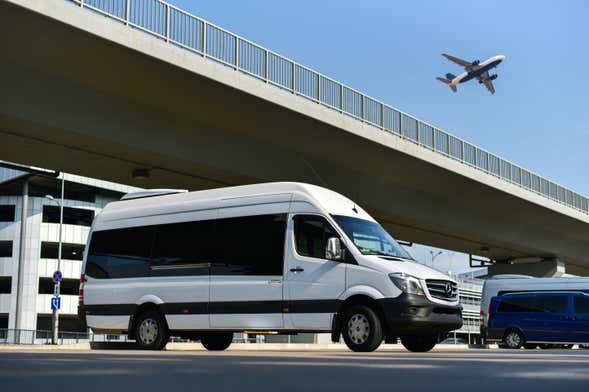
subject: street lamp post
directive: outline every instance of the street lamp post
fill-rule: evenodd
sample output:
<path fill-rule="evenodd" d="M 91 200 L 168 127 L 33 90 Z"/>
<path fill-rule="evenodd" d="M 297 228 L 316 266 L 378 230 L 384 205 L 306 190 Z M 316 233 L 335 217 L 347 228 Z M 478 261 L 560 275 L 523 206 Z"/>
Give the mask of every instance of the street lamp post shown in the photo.
<path fill-rule="evenodd" d="M 60 211 L 59 231 L 58 240 L 58 258 L 57 271 L 61 271 L 62 242 L 63 209 L 64 193 L 64 178 L 62 172 L 61 185 L 61 200 L 56 200 L 52 195 L 46 195 L 45 197 L 50 200 L 54 201 L 58 204 Z M 52 315 L 52 344 L 58 344 L 59 322 L 59 310 L 57 306 L 53 308 Z M 60 285 L 61 281 L 60 280 L 55 283 L 54 290 L 54 296 L 59 297 L 60 295 Z"/>

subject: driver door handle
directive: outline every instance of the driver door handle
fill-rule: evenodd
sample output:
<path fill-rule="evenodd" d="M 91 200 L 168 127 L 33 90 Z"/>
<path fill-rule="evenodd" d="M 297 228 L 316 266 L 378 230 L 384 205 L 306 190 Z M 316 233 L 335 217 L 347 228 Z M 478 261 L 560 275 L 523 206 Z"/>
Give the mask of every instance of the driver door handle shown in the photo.
<path fill-rule="evenodd" d="M 291 268 L 290 271 L 295 273 L 299 272 L 303 272 L 305 270 L 299 266 L 295 267 L 297 268 Z"/>

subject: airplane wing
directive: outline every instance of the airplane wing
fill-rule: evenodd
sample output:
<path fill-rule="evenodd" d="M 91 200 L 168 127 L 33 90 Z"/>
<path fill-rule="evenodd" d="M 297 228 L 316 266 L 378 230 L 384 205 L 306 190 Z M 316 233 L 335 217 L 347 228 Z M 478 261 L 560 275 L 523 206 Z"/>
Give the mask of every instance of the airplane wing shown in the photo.
<path fill-rule="evenodd" d="M 472 62 L 461 59 L 447 54 L 442 54 L 442 56 L 455 63 L 460 65 L 464 67 L 468 67 L 472 66 Z"/>
<path fill-rule="evenodd" d="M 491 80 L 485 80 L 484 83 L 487 89 L 493 94 L 495 93 L 495 90 L 493 84 Z"/>
<path fill-rule="evenodd" d="M 484 73 L 477 77 L 477 80 L 485 85 L 485 86 L 492 94 L 496 93 L 491 79 L 488 72 L 484 72 Z"/>

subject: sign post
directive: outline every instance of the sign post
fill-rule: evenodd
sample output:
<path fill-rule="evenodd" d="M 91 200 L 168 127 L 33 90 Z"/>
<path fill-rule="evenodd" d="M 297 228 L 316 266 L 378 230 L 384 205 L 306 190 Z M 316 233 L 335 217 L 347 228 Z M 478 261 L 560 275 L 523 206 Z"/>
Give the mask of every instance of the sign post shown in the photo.
<path fill-rule="evenodd" d="M 54 294 L 51 299 L 52 321 L 53 325 L 53 329 L 52 344 L 58 344 L 58 332 L 59 322 L 60 298 L 60 283 L 62 279 L 62 272 L 58 270 L 53 273 L 52 279 L 54 284 Z M 61 237 L 60 240 L 61 243 Z"/>
<path fill-rule="evenodd" d="M 60 271 L 61 267 L 62 245 L 63 208 L 64 198 L 64 188 L 65 182 L 63 173 L 61 173 L 61 198 L 58 202 L 52 195 L 46 195 L 47 199 L 54 201 L 58 204 L 60 210 L 59 229 L 58 258 L 57 269 L 53 275 L 54 289 L 54 297 L 52 300 L 52 329 L 53 331 L 52 344 L 58 344 L 59 318 L 59 308 L 60 302 L 59 298 L 60 290 L 60 282 L 62 278 L 62 275 Z M 53 300 L 57 297 L 57 306 L 53 306 Z"/>

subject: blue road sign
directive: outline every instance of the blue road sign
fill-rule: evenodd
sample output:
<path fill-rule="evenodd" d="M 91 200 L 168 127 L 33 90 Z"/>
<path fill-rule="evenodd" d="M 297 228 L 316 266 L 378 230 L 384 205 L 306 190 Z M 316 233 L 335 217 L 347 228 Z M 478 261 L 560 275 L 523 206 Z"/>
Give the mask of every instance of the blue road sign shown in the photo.
<path fill-rule="evenodd" d="M 54 283 L 56 284 L 60 282 L 62 278 L 62 274 L 61 271 L 57 270 L 58 271 L 55 271 L 52 278 Z"/>
<path fill-rule="evenodd" d="M 51 310 L 59 310 L 60 308 L 60 297 L 52 297 L 51 300 Z"/>

